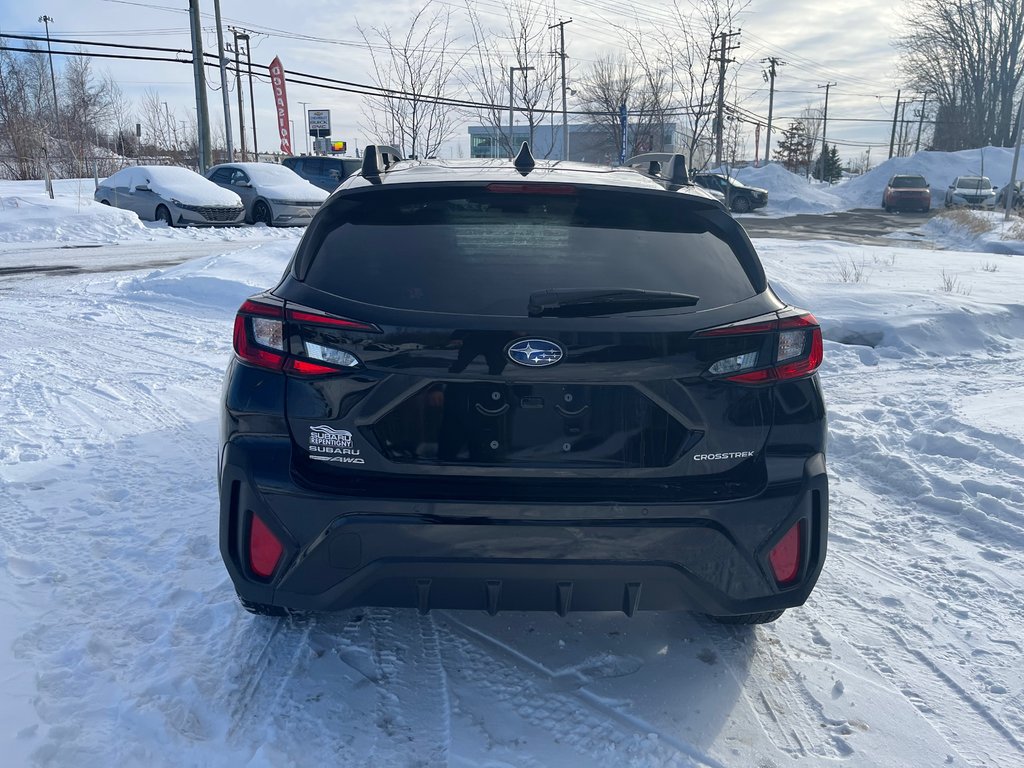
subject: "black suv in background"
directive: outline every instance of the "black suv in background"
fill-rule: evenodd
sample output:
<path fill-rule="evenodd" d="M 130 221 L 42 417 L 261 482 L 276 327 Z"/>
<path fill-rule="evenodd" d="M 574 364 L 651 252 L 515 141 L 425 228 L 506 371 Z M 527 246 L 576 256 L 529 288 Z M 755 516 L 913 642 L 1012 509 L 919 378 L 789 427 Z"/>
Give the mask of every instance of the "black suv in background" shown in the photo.
<path fill-rule="evenodd" d="M 247 299 L 235 317 L 234 350 L 224 386 L 219 472 L 221 553 L 243 606 L 258 614 L 364 605 L 501 610 L 693 610 L 740 624 L 770 621 L 807 599 L 825 559 L 828 512 L 825 409 L 816 371 L 822 360 L 822 335 L 815 317 L 776 296 L 742 227 L 708 193 L 628 169 L 534 161 L 525 147 L 516 160 L 401 161 L 368 146 L 361 174 L 350 179 L 318 210 L 277 287 Z"/>
<path fill-rule="evenodd" d="M 723 174 L 713 173 L 695 173 L 692 177 L 693 183 L 704 188 L 718 192 L 725 196 L 727 206 L 733 211 L 739 213 L 745 213 L 766 206 L 768 202 L 768 190 L 747 186 L 737 180 Z"/>
<path fill-rule="evenodd" d="M 362 160 L 355 158 L 346 158 L 330 156 L 315 156 L 308 155 L 283 158 L 281 165 L 289 168 L 303 178 L 331 193 L 346 179 L 361 168 Z"/>

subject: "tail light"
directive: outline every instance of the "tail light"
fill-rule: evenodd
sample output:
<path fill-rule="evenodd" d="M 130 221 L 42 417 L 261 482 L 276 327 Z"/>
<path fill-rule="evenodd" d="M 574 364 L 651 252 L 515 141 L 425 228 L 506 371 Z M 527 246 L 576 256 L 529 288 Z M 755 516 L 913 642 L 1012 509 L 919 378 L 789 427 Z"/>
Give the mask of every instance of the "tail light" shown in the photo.
<path fill-rule="evenodd" d="M 253 514 L 250 531 L 249 552 L 250 567 L 255 574 L 262 578 L 268 578 L 273 574 L 283 552 L 283 545 L 259 516 Z"/>
<path fill-rule="evenodd" d="M 720 358 L 707 368 L 708 375 L 734 382 L 753 384 L 797 379 L 813 374 L 823 361 L 823 343 L 820 327 L 813 314 L 798 312 L 781 316 L 763 316 L 746 321 L 704 330 L 695 334 L 695 338 L 715 338 L 724 337 L 734 339 L 749 338 L 750 343 L 742 346 L 738 353 Z"/>
<path fill-rule="evenodd" d="M 283 368 L 286 358 L 284 316 L 283 305 L 266 303 L 250 299 L 244 302 L 238 311 L 235 319 L 233 339 L 234 350 L 240 359 L 258 367 L 279 370 Z"/>
<path fill-rule="evenodd" d="M 803 522 L 798 520 L 786 533 L 772 549 L 769 554 L 769 561 L 776 581 L 781 587 L 790 584 L 796 580 L 799 574 L 802 557 Z"/>
<path fill-rule="evenodd" d="M 375 325 L 306 309 L 285 309 L 284 304 L 270 298 L 260 297 L 245 301 L 236 314 L 233 340 L 235 352 L 241 360 L 255 366 L 272 370 L 283 370 L 304 375 L 327 375 L 362 366 L 354 353 L 333 343 L 337 334 L 346 332 L 365 333 L 381 333 L 380 329 Z"/>

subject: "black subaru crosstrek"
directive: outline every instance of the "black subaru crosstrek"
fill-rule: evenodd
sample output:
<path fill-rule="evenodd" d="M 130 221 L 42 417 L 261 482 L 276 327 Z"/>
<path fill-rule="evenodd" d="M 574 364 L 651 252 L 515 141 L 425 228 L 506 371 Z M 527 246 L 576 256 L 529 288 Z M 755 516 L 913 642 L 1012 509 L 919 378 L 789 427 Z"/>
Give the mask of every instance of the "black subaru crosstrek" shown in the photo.
<path fill-rule="evenodd" d="M 628 169 L 533 160 L 525 150 L 513 161 L 405 161 L 369 146 L 362 172 L 345 182 L 317 212 L 277 287 L 243 302 L 234 324 L 234 358 L 225 379 L 219 466 L 222 555 L 243 606 L 256 613 L 337 609 L 361 605 L 498 610 L 692 610 L 737 623 L 768 622 L 807 599 L 825 559 L 828 511 L 825 408 L 816 371 L 822 360 L 822 335 L 814 316 L 777 298 L 742 227 L 707 192 Z"/>

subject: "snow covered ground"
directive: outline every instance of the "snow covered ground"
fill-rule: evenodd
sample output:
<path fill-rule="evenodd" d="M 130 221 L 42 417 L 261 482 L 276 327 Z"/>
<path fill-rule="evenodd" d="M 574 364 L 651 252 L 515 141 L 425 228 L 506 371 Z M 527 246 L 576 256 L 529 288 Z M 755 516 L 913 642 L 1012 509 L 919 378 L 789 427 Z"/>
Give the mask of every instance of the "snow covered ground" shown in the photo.
<path fill-rule="evenodd" d="M 927 250 L 781 240 L 756 241 L 775 288 L 787 299 L 817 313 L 827 338 L 822 380 L 830 411 L 831 530 L 829 560 L 809 604 L 762 628 L 730 629 L 687 614 L 556 615 L 361 610 L 298 620 L 255 619 L 238 608 L 218 554 L 215 463 L 220 382 L 229 355 L 233 313 L 244 297 L 277 281 L 297 234 L 249 229 L 182 231 L 139 224 L 69 196 L 57 204 L 81 217 L 72 222 L 17 185 L 0 187 L 0 266 L 25 258 L 18 250 L 92 238 L 142 255 L 159 243 L 188 245 L 197 256 L 170 268 L 73 275 L 0 276 L 0 661 L 0 748 L 5 766 L 366 766 L 629 766 L 900 766 L 1021 766 L 1024 755 L 1024 256 L 980 252 L 963 229 L 933 233 L 961 250 Z M 96 250 L 72 252 L 86 262 Z"/>

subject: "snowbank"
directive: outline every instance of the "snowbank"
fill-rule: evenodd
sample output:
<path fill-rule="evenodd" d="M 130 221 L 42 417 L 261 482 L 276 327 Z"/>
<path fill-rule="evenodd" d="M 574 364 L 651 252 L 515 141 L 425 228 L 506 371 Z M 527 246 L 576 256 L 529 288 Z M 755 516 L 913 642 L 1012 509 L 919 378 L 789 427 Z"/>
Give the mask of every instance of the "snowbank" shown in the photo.
<path fill-rule="evenodd" d="M 751 167 L 733 170 L 732 175 L 746 184 L 769 190 L 769 203 L 762 213 L 769 215 L 785 215 L 801 213 L 821 213 L 858 208 L 879 208 L 887 182 L 895 174 L 922 174 L 931 186 L 933 207 L 940 207 L 943 203 L 946 187 L 959 175 L 986 175 L 998 188 L 1008 183 L 1012 166 L 1013 150 L 1008 148 L 988 147 L 950 153 L 921 151 L 910 157 L 891 158 L 862 175 L 829 186 L 790 172 L 776 162 L 760 168 Z"/>
<path fill-rule="evenodd" d="M 780 165 L 773 163 L 760 168 L 744 168 L 733 172 L 733 176 L 749 186 L 760 187 L 769 191 L 769 201 L 765 211 L 771 214 L 784 215 L 806 213 L 827 213 L 840 209 L 841 203 L 829 187 L 790 172 Z"/>
<path fill-rule="evenodd" d="M 42 181 L 17 182 L 0 181 L 0 242 L 73 242 L 102 243 L 145 236 L 146 228 L 135 213 L 102 205 L 93 201 L 94 182 L 90 179 L 55 181 L 55 200 L 50 200 Z"/>
<path fill-rule="evenodd" d="M 302 229 L 268 228 L 264 226 L 229 228 L 170 228 L 161 222 L 142 222 L 134 212 L 102 205 L 92 200 L 95 186 L 93 178 L 54 181 L 55 198 L 51 201 L 42 181 L 0 181 L 0 243 L 106 244 L 119 242 L 164 240 L 179 241 L 216 241 L 227 242 L 240 240 L 293 239 L 301 235 Z"/>
<path fill-rule="evenodd" d="M 295 243 L 286 241 L 258 246 L 228 254 L 219 254 L 193 260 L 168 269 L 155 271 L 144 277 L 128 279 L 121 284 L 121 291 L 137 300 L 147 298 L 158 301 L 172 299 L 235 311 L 244 299 L 256 292 L 272 287 L 278 283 L 287 264 L 295 249 Z"/>

